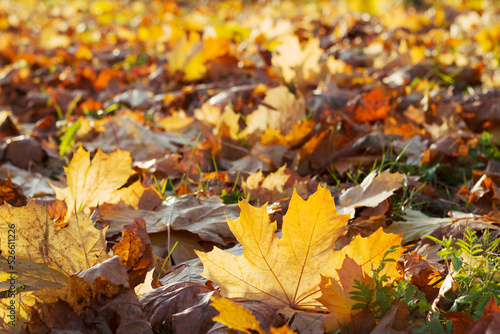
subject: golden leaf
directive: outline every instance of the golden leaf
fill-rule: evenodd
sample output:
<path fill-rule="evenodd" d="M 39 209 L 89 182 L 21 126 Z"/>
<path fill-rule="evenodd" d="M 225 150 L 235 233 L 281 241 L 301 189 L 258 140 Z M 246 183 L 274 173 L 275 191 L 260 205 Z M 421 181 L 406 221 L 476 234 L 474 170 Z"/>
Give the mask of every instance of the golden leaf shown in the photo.
<path fill-rule="evenodd" d="M 340 265 L 344 260 L 345 255 L 351 258 L 363 268 L 363 272 L 373 277 L 373 268 L 378 268 L 383 257 L 387 250 L 396 245 L 401 245 L 402 235 L 392 234 L 385 233 L 382 228 L 380 228 L 369 236 L 365 238 L 358 235 L 345 247 L 339 251 L 335 253 L 335 267 L 340 267 Z M 384 269 L 381 271 L 380 275 L 386 274 L 390 278 L 396 278 L 400 276 L 396 268 L 397 262 L 404 249 L 400 246 L 396 251 L 389 254 L 385 259 L 394 259 L 396 262 L 387 262 Z"/>
<path fill-rule="evenodd" d="M 211 297 L 212 302 L 211 304 L 220 314 L 212 319 L 219 322 L 220 322 L 232 329 L 250 334 L 256 332 L 260 334 L 264 334 L 265 333 L 256 317 L 252 313 L 252 312 L 239 305 L 233 301 L 225 298 L 219 298 Z M 271 326 L 269 333 L 280 334 L 292 334 L 296 332 L 289 330 L 289 326 L 285 324 L 284 326 L 277 328 Z"/>
<path fill-rule="evenodd" d="M 270 221 L 265 206 L 257 209 L 244 200 L 240 201 L 241 217 L 235 220 L 228 219 L 229 228 L 243 246 L 244 252 L 241 256 L 234 256 L 216 247 L 209 253 L 197 252 L 204 265 L 203 276 L 219 285 L 223 296 L 231 298 L 239 297 L 262 301 L 275 308 L 287 306 L 298 308 L 308 308 L 321 306 L 317 299 L 319 292 L 320 274 L 335 278 L 336 273 L 332 262 L 335 242 L 341 235 L 349 217 L 336 213 L 333 197 L 326 188 L 318 187 L 318 191 L 306 201 L 299 197 L 294 191 L 287 214 L 283 218 L 283 236 L 280 240 L 274 235 L 278 224 Z"/>
<path fill-rule="evenodd" d="M 0 250 L 4 254 L 9 254 L 7 230 L 15 230 L 16 236 L 16 262 L 22 260 L 40 264 L 44 264 L 51 268 L 55 269 L 67 276 L 79 271 L 87 269 L 105 260 L 106 252 L 106 245 L 105 234 L 106 230 L 97 230 L 90 219 L 82 212 L 72 216 L 69 221 L 67 227 L 61 228 L 50 219 L 44 205 L 29 202 L 25 207 L 13 207 L 8 204 L 0 205 Z M 46 270 L 47 275 L 51 274 Z"/>
<path fill-rule="evenodd" d="M 141 193 L 135 188 L 129 192 L 126 188 L 120 189 L 135 172 L 130 166 L 132 160 L 129 152 L 118 150 L 108 155 L 104 153 L 99 149 L 92 160 L 90 162 L 90 153 L 79 147 L 77 151 L 74 155 L 69 166 L 65 168 L 67 179 L 67 188 L 61 188 L 51 185 L 55 192 L 57 199 L 65 201 L 68 211 L 66 218 L 74 211 L 81 207 L 84 212 L 89 212 L 89 208 L 104 203 L 114 204 L 121 200 L 137 209 Z M 139 183 L 139 188 L 143 187 Z"/>
<path fill-rule="evenodd" d="M 250 310 L 246 310 L 245 308 L 230 300 L 225 298 L 216 299 L 215 297 L 211 297 L 212 303 L 211 305 L 221 313 L 213 318 L 214 321 L 218 321 L 235 330 L 250 334 L 256 332 L 260 334 L 264 334 L 265 332 L 261 327 L 259 321 L 255 317 Z"/>

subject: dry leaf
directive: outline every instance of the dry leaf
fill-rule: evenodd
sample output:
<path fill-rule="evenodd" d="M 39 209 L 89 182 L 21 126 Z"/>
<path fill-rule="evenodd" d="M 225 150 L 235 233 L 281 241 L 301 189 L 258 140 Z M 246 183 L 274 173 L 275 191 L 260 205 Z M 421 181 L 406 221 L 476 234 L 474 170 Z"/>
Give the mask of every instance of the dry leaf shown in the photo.
<path fill-rule="evenodd" d="M 380 228 L 369 236 L 365 238 L 358 235 L 345 247 L 335 253 L 335 261 L 337 269 L 344 260 L 344 256 L 346 255 L 354 260 L 358 265 L 362 266 L 363 270 L 368 276 L 373 277 L 373 268 L 378 268 L 383 257 L 387 250 L 394 246 L 401 246 L 402 235 L 384 233 L 383 229 Z M 386 259 L 392 259 L 396 261 L 392 262 L 388 262 L 380 273 L 380 275 L 386 274 L 389 279 L 394 279 L 401 276 L 396 268 L 398 260 L 403 251 L 403 247 L 399 247 L 397 250 L 387 255 Z"/>
<path fill-rule="evenodd" d="M 395 190 L 399 189 L 405 176 L 399 173 L 395 173 L 391 174 L 389 170 L 387 170 L 376 176 L 376 171 L 371 172 L 363 181 L 360 185 L 348 189 L 342 192 L 340 196 L 341 207 L 337 210 L 340 214 L 348 214 L 354 219 L 355 208 L 364 206 L 369 207 L 375 207 L 393 194 Z"/>
<path fill-rule="evenodd" d="M 264 330 L 261 328 L 260 324 L 250 310 L 248 310 L 232 301 L 225 298 L 221 298 L 217 299 L 211 296 L 212 305 L 220 314 L 212 318 L 215 321 L 219 321 L 234 330 L 249 334 L 256 332 L 260 334 L 265 334 Z"/>
<path fill-rule="evenodd" d="M 172 326 L 173 333 L 206 333 L 214 324 L 213 317 L 216 316 L 216 310 L 210 307 L 210 298 L 214 295 L 218 295 L 218 292 L 212 290 L 201 284 L 188 282 L 176 282 L 153 290 L 152 292 L 141 297 L 140 300 L 147 319 L 150 323 L 154 331 L 158 331 L 163 325 Z"/>
<path fill-rule="evenodd" d="M 146 320 L 134 291 L 129 286 L 129 281 L 127 271 L 128 267 L 121 263 L 120 257 L 116 256 L 104 262 L 78 274 L 70 277 L 68 285 L 60 289 L 44 289 L 36 292 L 35 294 L 39 300 L 33 308 L 33 314 L 26 328 L 26 333 L 43 333 L 56 330 L 77 330 L 81 332 L 93 332 L 97 328 L 99 332 L 134 333 L 152 333 L 150 325 Z"/>
<path fill-rule="evenodd" d="M 318 191 L 305 202 L 294 191 L 287 214 L 283 217 L 283 236 L 280 240 L 274 235 L 278 224 L 270 222 L 266 207 L 254 208 L 244 200 L 240 201 L 241 217 L 235 220 L 227 219 L 230 229 L 244 248 L 244 253 L 240 256 L 231 255 L 215 247 L 213 251 L 208 253 L 197 252 L 204 265 L 203 276 L 219 285 L 223 296 L 230 298 L 245 298 L 262 301 L 275 308 L 289 306 L 299 308 L 313 308 L 320 305 L 315 299 L 319 292 L 320 273 L 334 277 L 335 271 L 333 264 L 334 243 L 341 234 L 349 216 L 336 214 L 333 197 L 326 188 L 318 187 Z"/>
<path fill-rule="evenodd" d="M 303 197 L 307 196 L 307 187 L 304 181 L 300 181 L 295 178 L 290 183 L 291 171 L 286 169 L 286 165 L 284 165 L 275 172 L 270 174 L 266 177 L 264 177 L 262 171 L 252 174 L 243 182 L 242 187 L 246 195 L 249 195 L 250 200 L 257 200 L 263 203 L 272 203 L 291 196 L 294 188 L 300 196 Z"/>
<path fill-rule="evenodd" d="M 61 188 L 52 186 L 56 193 L 56 198 L 65 201 L 68 208 L 68 215 L 79 208 L 88 213 L 90 208 L 103 203 L 112 202 L 116 203 L 119 199 L 117 195 L 120 188 L 125 185 L 129 177 L 135 173 L 130 167 L 131 161 L 129 152 L 119 150 L 108 155 L 98 150 L 91 163 L 90 158 L 90 152 L 86 152 L 82 147 L 79 147 L 68 167 L 65 168 L 67 179 L 67 188 Z M 129 203 L 133 205 L 138 203 Z"/>
<path fill-rule="evenodd" d="M 153 256 L 151 243 L 146 228 L 146 223 L 142 218 L 138 217 L 130 224 L 124 226 L 125 230 L 122 234 L 122 239 L 118 244 L 113 247 L 113 252 L 121 258 L 122 262 L 129 267 L 128 271 L 130 287 L 135 288 L 138 284 L 143 283 L 147 273 L 152 266 L 153 262 Z"/>
<path fill-rule="evenodd" d="M 0 218 L 3 222 L 0 226 L 1 235 L 0 240 L 1 249 L 4 254 L 8 254 L 8 240 L 7 240 L 9 225 L 15 225 L 16 237 L 16 259 L 42 264 L 46 265 L 61 272 L 67 276 L 79 271 L 87 269 L 103 261 L 106 257 L 106 249 L 105 230 L 97 230 L 93 225 L 91 220 L 82 212 L 71 216 L 67 227 L 61 228 L 49 218 L 44 206 L 30 201 L 26 206 L 17 208 L 4 203 L 0 208 Z"/>
<path fill-rule="evenodd" d="M 280 131 L 282 135 L 287 135 L 292 129 L 293 124 L 297 123 L 305 117 L 306 105 L 303 97 L 297 97 L 288 90 L 287 86 L 280 86 L 267 90 L 264 101 L 265 105 L 260 105 L 257 110 L 247 116 L 247 127 L 244 133 L 251 134 L 257 132 L 264 132 L 269 127 Z"/>
<path fill-rule="evenodd" d="M 345 325 L 351 322 L 352 315 L 360 311 L 353 311 L 352 308 L 357 302 L 356 300 L 350 298 L 349 292 L 354 291 L 353 286 L 355 280 L 365 283 L 371 283 L 371 278 L 365 274 L 364 274 L 361 266 L 348 256 L 346 256 L 341 267 L 337 271 L 339 279 L 339 283 L 334 278 L 322 276 L 321 278 L 320 287 L 322 294 L 317 300 L 323 304 L 334 316 L 337 323 L 337 328 L 341 328 Z"/>
<path fill-rule="evenodd" d="M 291 331 L 287 325 L 277 328 L 272 326 L 266 330 L 253 313 L 251 308 L 248 309 L 241 305 L 231 300 L 224 298 L 219 298 L 211 297 L 212 303 L 211 305 L 220 313 L 212 319 L 222 323 L 231 329 L 250 334 L 255 333 L 263 334 L 267 332 L 272 333 L 276 333 L 291 334 L 296 332 Z M 255 312 L 259 312 L 256 309 Z"/>
<path fill-rule="evenodd" d="M 379 86 L 370 91 L 366 93 L 363 97 L 363 102 L 357 105 L 354 111 L 354 117 L 355 121 L 360 122 L 369 122 L 385 118 L 390 110 L 389 97 L 384 94 L 383 89 Z"/>

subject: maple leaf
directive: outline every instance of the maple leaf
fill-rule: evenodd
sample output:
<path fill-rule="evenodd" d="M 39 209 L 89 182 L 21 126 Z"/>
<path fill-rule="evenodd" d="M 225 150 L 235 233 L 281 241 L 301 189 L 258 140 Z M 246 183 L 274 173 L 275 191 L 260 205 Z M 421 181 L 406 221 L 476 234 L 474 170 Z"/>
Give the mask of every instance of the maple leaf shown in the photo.
<path fill-rule="evenodd" d="M 342 234 L 348 219 L 348 215 L 340 215 L 336 212 L 333 198 L 327 188 L 318 186 L 318 191 L 306 201 L 299 197 L 294 190 L 287 214 L 283 218 L 283 236 L 280 240 L 274 235 L 278 224 L 269 220 L 266 207 L 256 208 L 244 200 L 240 201 L 241 217 L 235 220 L 228 219 L 228 225 L 239 242 L 243 245 L 244 253 L 240 256 L 231 255 L 216 247 L 210 253 L 196 252 L 204 266 L 203 276 L 219 285 L 223 296 L 230 298 L 239 297 L 262 301 L 273 307 L 279 308 L 286 306 L 301 308 L 320 306 L 319 302 L 315 300 L 319 292 L 320 273 L 333 278 L 336 274 L 333 264 L 334 243 Z"/>
<path fill-rule="evenodd" d="M 66 218 L 71 215 L 72 209 L 81 207 L 83 211 L 88 213 L 90 207 L 94 207 L 101 203 L 107 203 L 112 204 L 117 203 L 121 200 L 137 209 L 140 198 L 145 191 L 139 181 L 128 187 L 120 189 L 135 172 L 130 166 L 131 162 L 130 152 L 118 150 L 108 155 L 104 153 L 99 149 L 92 160 L 90 162 L 90 152 L 87 152 L 80 146 L 74 155 L 69 166 L 65 168 L 67 179 L 67 188 L 61 188 L 51 185 L 55 192 L 57 199 L 65 201 L 68 211 Z"/>
<path fill-rule="evenodd" d="M 339 281 L 338 283 L 334 278 L 322 276 L 321 278 L 320 287 L 322 294 L 317 300 L 321 302 L 334 315 L 339 327 L 348 323 L 351 322 L 352 315 L 357 312 L 353 311 L 352 308 L 357 302 L 356 300 L 352 299 L 349 293 L 355 289 L 353 287 L 355 279 L 368 284 L 371 283 L 370 277 L 363 273 L 362 269 L 357 262 L 348 256 L 345 256 L 341 268 L 337 270 Z"/>
<path fill-rule="evenodd" d="M 49 218 L 44 206 L 30 201 L 25 207 L 13 207 L 8 204 L 3 204 L 0 208 L 0 251 L 7 255 L 9 250 L 7 237 L 9 225 L 15 225 L 16 237 L 16 259 L 46 265 L 68 276 L 78 271 L 85 270 L 99 263 L 105 259 L 106 244 L 105 235 L 106 229 L 100 231 L 94 227 L 91 220 L 82 212 L 72 216 L 69 220 L 67 227 L 61 228 Z"/>
<path fill-rule="evenodd" d="M 287 197 L 292 191 L 292 189 L 295 189 L 299 195 L 307 195 L 307 188 L 305 182 L 294 178 L 290 181 L 291 172 L 286 170 L 286 165 L 284 165 L 275 172 L 270 174 L 266 177 L 264 177 L 262 171 L 252 174 L 242 183 L 242 187 L 245 193 L 250 195 L 250 199 L 258 199 L 262 202 L 275 202 Z"/>
<path fill-rule="evenodd" d="M 245 309 L 244 307 L 231 300 L 224 298 L 219 298 L 211 297 L 212 305 L 220 314 L 212 318 L 214 321 L 218 321 L 224 324 L 228 327 L 235 330 L 250 334 L 256 332 L 260 334 L 264 334 L 265 332 L 257 319 L 250 310 Z M 287 324 L 279 328 L 271 327 L 270 329 L 270 333 L 274 333 L 291 334 L 296 332 L 290 330 Z"/>
<path fill-rule="evenodd" d="M 345 255 L 353 259 L 356 263 L 362 267 L 364 273 L 368 274 L 371 277 L 373 277 L 373 268 L 378 268 L 387 250 L 388 250 L 393 246 L 401 246 L 402 235 L 392 234 L 385 233 L 382 228 L 380 228 L 369 236 L 364 238 L 359 235 L 354 238 L 347 246 L 334 254 L 334 266 L 338 269 L 343 262 Z M 389 254 L 384 258 L 394 260 L 394 262 L 388 262 L 380 273 L 380 275 L 386 274 L 390 278 L 396 278 L 401 276 L 396 269 L 397 261 L 402 253 L 404 248 L 400 247 L 395 251 Z"/>
<path fill-rule="evenodd" d="M 249 334 L 255 332 L 261 334 L 265 333 L 257 320 L 250 310 L 246 310 L 245 308 L 226 298 L 220 298 L 218 299 L 211 297 L 213 307 L 218 310 L 220 314 L 214 317 L 213 320 L 221 322 L 230 328 L 239 331 Z"/>
<path fill-rule="evenodd" d="M 255 132 L 264 132 L 267 127 L 278 130 L 285 135 L 289 133 L 292 129 L 292 125 L 298 122 L 306 116 L 306 106 L 305 99 L 301 96 L 296 97 L 286 86 L 280 86 L 268 90 L 263 104 L 259 106 L 257 110 L 248 115 L 246 133 L 251 134 Z"/>
<path fill-rule="evenodd" d="M 368 92 L 364 95 L 362 104 L 357 105 L 354 111 L 354 119 L 358 122 L 369 122 L 385 118 L 390 110 L 389 97 L 384 94 L 383 89 L 379 86 Z"/>

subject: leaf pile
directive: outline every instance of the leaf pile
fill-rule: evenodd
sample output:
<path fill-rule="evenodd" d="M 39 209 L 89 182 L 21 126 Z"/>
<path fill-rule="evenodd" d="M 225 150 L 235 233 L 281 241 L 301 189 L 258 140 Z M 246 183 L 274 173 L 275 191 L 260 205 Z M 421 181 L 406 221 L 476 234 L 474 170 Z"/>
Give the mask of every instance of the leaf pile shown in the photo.
<path fill-rule="evenodd" d="M 314 333 L 339 331 L 349 333 L 488 331 L 498 322 L 500 189 L 500 81 L 499 72 L 500 10 L 494 1 L 322 1 L 296 3 L 289 1 L 150 1 L 80 0 L 70 1 L 0 0 L 0 275 L 1 331 L 35 333 L 62 330 L 85 332 L 178 333 L 203 332 Z"/>

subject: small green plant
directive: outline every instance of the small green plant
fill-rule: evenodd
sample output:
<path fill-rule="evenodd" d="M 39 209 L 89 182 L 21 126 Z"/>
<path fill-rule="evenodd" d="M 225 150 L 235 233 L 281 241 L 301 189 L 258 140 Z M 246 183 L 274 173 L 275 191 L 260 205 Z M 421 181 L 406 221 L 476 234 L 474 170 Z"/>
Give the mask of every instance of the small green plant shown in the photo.
<path fill-rule="evenodd" d="M 440 240 L 431 236 L 425 236 L 443 247 L 437 254 L 445 260 L 447 272 L 454 271 L 454 281 L 457 287 L 455 291 L 450 292 L 446 297 L 453 303 L 449 311 L 463 311 L 475 319 L 481 318 L 484 308 L 492 296 L 496 302 L 500 304 L 500 261 L 498 257 L 500 238 L 491 240 L 491 233 L 487 228 L 479 238 L 468 226 L 465 231 L 463 239 L 447 238 Z"/>
<path fill-rule="evenodd" d="M 497 161 L 500 161 L 500 150 L 497 145 L 493 141 L 493 135 L 486 131 L 483 131 L 483 132 L 479 138 L 479 144 L 480 151 L 488 157 L 493 159 Z"/>
<path fill-rule="evenodd" d="M 70 126 L 65 129 L 64 133 L 60 138 L 59 154 L 61 158 L 62 157 L 69 152 L 75 144 L 75 140 L 74 139 L 77 133 L 81 126 L 81 123 L 77 121 Z"/>
<path fill-rule="evenodd" d="M 395 262 L 395 260 L 386 257 L 391 253 L 396 251 L 399 246 L 393 246 L 385 252 L 378 268 L 373 269 L 373 275 L 372 282 L 366 283 L 355 280 L 354 285 L 354 291 L 349 292 L 350 298 L 358 302 L 351 308 L 354 310 L 366 308 L 372 312 L 376 319 L 381 319 L 383 316 L 389 309 L 394 301 L 402 297 L 398 294 L 398 290 L 387 284 L 389 280 L 386 274 L 380 275 L 388 262 Z"/>

